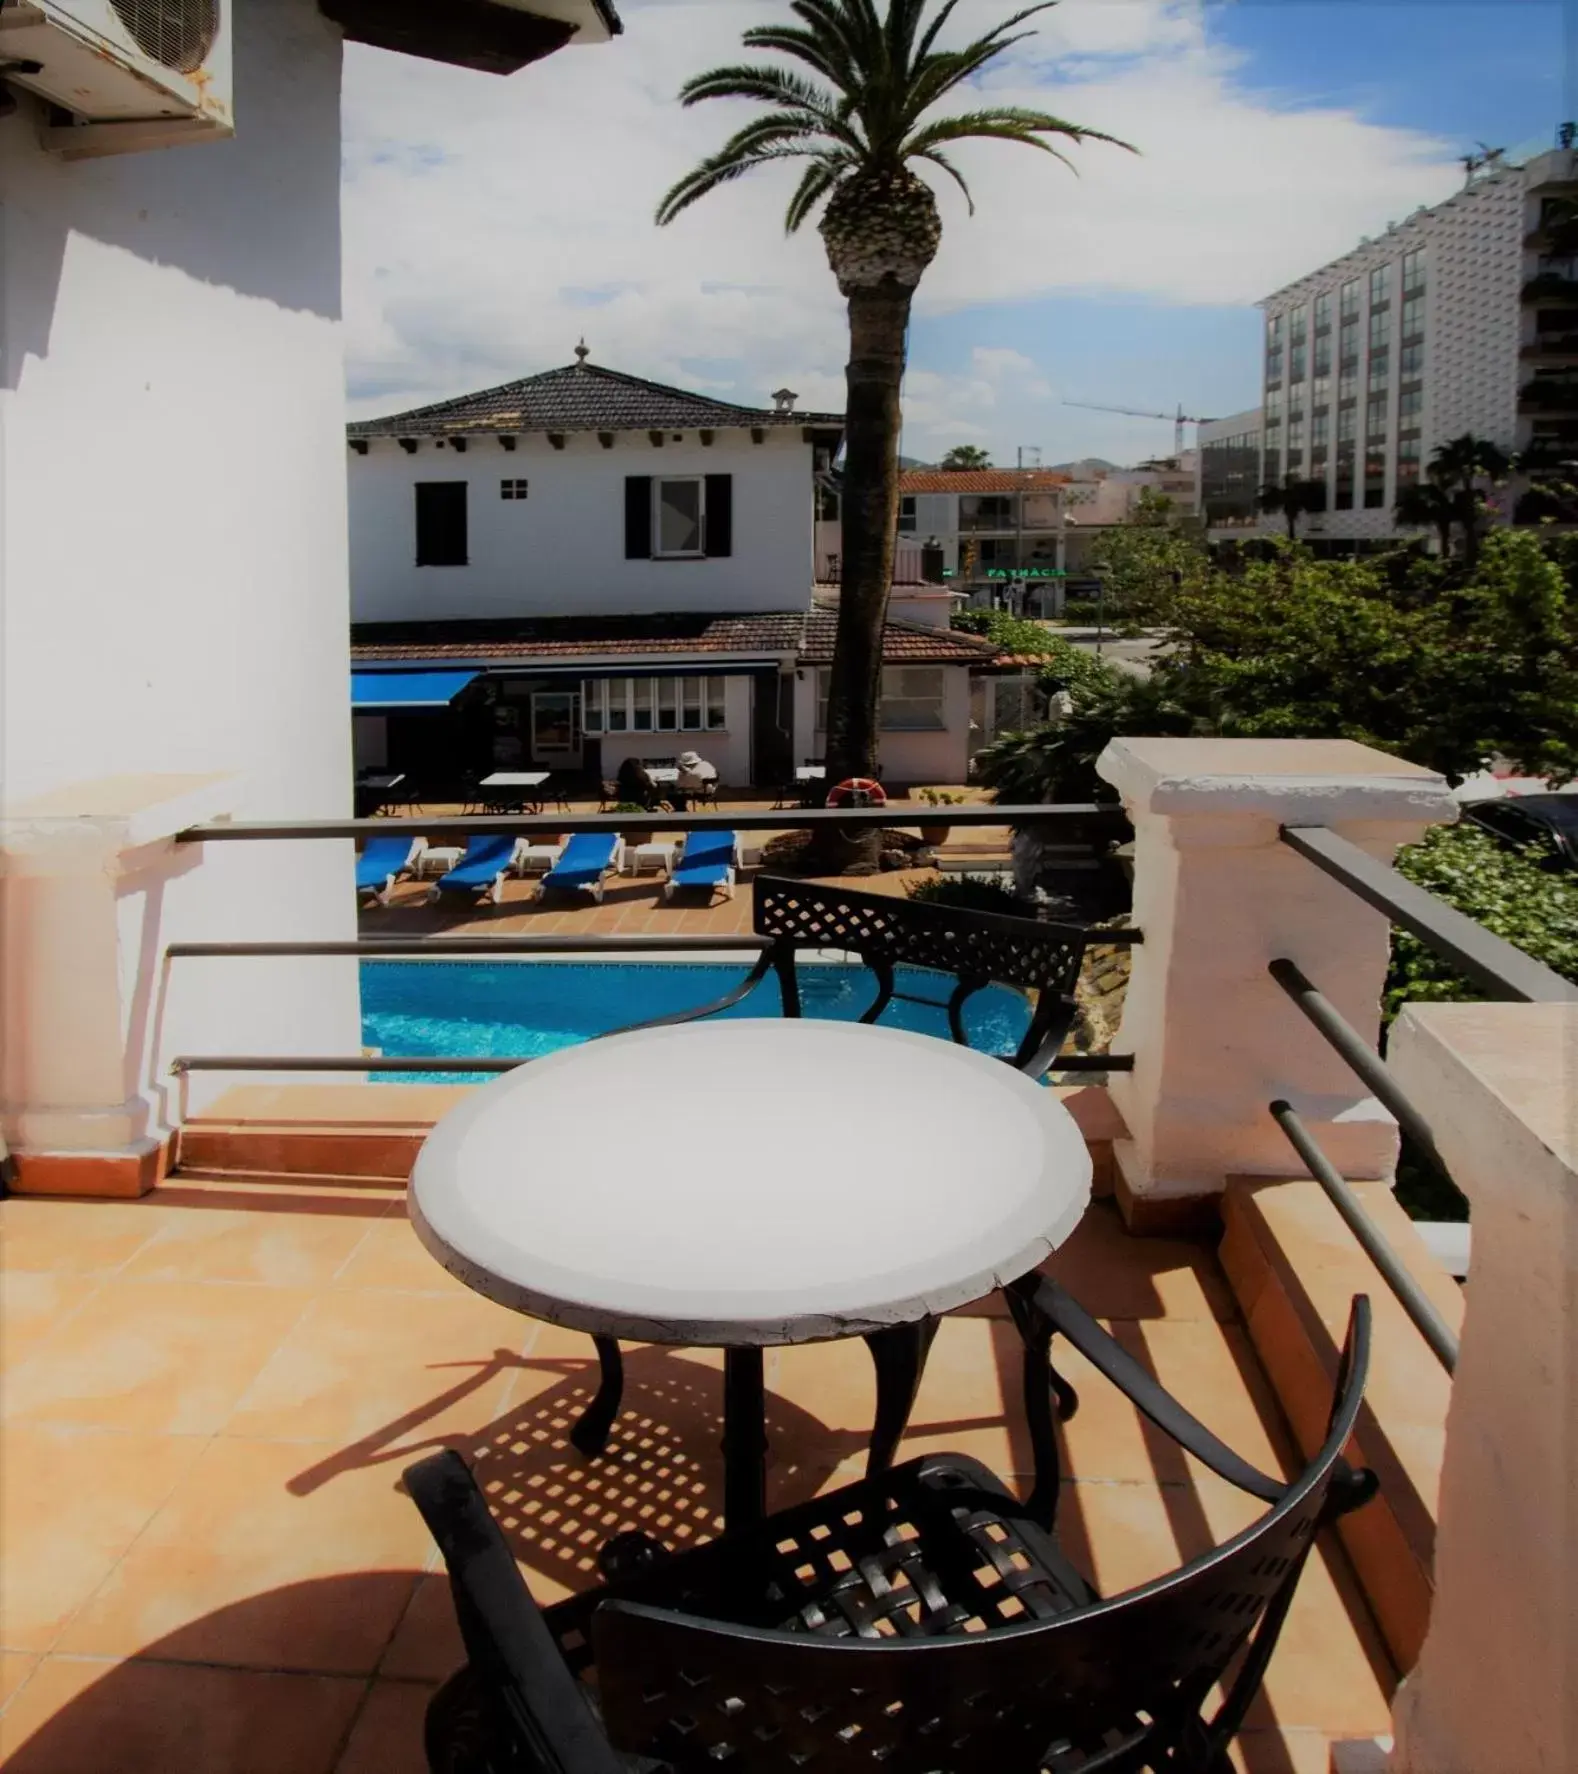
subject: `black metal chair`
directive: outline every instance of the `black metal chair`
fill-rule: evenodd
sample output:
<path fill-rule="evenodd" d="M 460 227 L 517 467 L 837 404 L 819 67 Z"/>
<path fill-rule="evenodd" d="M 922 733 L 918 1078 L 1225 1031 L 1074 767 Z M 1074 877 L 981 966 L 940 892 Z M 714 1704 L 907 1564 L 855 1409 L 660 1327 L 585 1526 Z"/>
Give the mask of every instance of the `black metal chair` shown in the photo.
<path fill-rule="evenodd" d="M 432 1699 L 425 1739 L 434 1774 L 632 1774 L 633 1769 L 692 1774 L 884 1769 L 884 1774 L 1228 1774 L 1226 1751 L 1259 1687 L 1319 1528 L 1372 1497 L 1375 1478 L 1341 1458 L 1360 1409 L 1369 1353 L 1369 1301 L 1354 1300 L 1325 1444 L 1291 1485 L 1265 1476 L 1238 1458 L 1147 1376 L 1131 1396 L 1142 1411 L 1211 1469 L 1272 1507 L 1253 1525 L 1174 1572 L 1108 1600 L 1073 1566 L 1046 1525 L 979 1463 L 959 1455 L 926 1456 L 675 1556 L 640 1536 L 627 1536 L 610 1582 L 539 1611 L 463 1459 L 451 1450 L 409 1467 L 404 1478 L 447 1563 L 468 1662 Z M 1123 1385 L 1134 1362 L 1050 1281 L 1022 1292 L 1023 1310 L 1063 1332 Z M 1217 1682 L 1226 1682 L 1226 1699 L 1207 1712 Z M 1026 1374 L 1041 1366 L 1032 1346 Z"/>
<path fill-rule="evenodd" d="M 772 971 L 777 976 L 785 1016 L 799 1017 L 801 1006 L 795 956 L 800 949 L 833 949 L 855 954 L 876 978 L 877 994 L 858 1021 L 875 1024 L 893 1000 L 929 1004 L 946 1011 L 953 1041 L 969 1046 L 962 1013 L 970 997 L 994 983 L 1032 989 L 1037 995 L 1030 1022 L 1011 1063 L 1035 1077 L 1045 1073 L 1061 1048 L 1078 1012 L 1074 995 L 1088 933 L 1077 927 L 764 875 L 753 882 L 753 930 L 769 940 L 760 958 L 739 986 L 709 1004 L 632 1026 L 648 1028 L 687 1022 L 721 1012 L 744 1000 Z M 896 969 L 904 965 L 953 975 L 956 983 L 947 999 L 927 999 L 896 989 Z"/>

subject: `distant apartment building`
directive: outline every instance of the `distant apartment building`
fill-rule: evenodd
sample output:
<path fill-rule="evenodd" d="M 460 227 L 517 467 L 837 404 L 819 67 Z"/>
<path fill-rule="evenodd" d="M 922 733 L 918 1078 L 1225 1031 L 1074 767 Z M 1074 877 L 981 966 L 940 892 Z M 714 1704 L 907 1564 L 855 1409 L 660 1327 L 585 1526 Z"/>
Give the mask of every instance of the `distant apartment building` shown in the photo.
<path fill-rule="evenodd" d="M 1325 482 L 1328 511 L 1308 521 L 1310 534 L 1336 540 L 1389 539 L 1396 533 L 1391 511 L 1400 490 L 1419 481 L 1435 446 L 1466 431 L 1525 455 L 1528 467 L 1551 466 L 1578 447 L 1578 262 L 1561 221 L 1578 194 L 1578 155 L 1564 147 L 1515 164 L 1494 157 L 1451 199 L 1414 215 L 1266 299 L 1261 480 L 1267 484 L 1291 476 Z"/>
<path fill-rule="evenodd" d="M 1258 495 L 1262 484 L 1263 412 L 1258 407 L 1219 420 L 1202 421 L 1199 428 L 1194 507 L 1208 531 L 1241 530 L 1259 525 Z"/>

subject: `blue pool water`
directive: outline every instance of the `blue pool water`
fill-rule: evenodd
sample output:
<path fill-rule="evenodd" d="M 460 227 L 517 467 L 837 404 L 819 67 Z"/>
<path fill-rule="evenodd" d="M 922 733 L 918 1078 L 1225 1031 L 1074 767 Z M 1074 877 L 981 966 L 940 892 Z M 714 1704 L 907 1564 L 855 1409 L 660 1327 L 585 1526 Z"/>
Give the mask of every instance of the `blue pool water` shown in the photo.
<path fill-rule="evenodd" d="M 463 1055 L 535 1058 L 645 1019 L 701 1006 L 723 995 L 744 977 L 747 967 L 728 963 L 494 963 L 370 961 L 360 967 L 363 1043 L 391 1056 Z M 803 1015 L 854 1022 L 869 1005 L 876 989 L 872 975 L 860 966 L 814 964 L 799 968 Z M 1024 1035 L 1031 1012 L 1022 993 L 992 985 L 973 996 L 965 1008 L 965 1027 L 972 1046 L 983 1052 L 1011 1053 Z M 950 1038 L 943 1008 L 894 1001 L 883 1015 L 882 1025 Z M 777 1016 L 782 1012 L 776 980 L 769 978 L 723 1016 Z M 920 969 L 900 968 L 897 989 L 942 1000 L 954 981 Z M 423 1074 L 373 1073 L 383 1081 L 411 1080 Z M 480 1082 L 490 1074 L 444 1074 Z"/>

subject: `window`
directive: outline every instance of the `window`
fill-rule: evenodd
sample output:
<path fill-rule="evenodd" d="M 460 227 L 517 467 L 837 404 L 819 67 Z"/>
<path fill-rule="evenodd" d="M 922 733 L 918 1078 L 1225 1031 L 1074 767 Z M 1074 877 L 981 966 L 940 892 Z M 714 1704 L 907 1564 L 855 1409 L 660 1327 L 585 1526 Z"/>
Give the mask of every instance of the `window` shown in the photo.
<path fill-rule="evenodd" d="M 1290 453 L 1290 461 L 1292 452 L 1301 451 L 1304 441 L 1304 423 L 1302 418 L 1290 418 L 1287 430 L 1287 447 Z"/>
<path fill-rule="evenodd" d="M 416 565 L 421 566 L 452 566 L 468 564 L 467 535 L 467 482 L 463 481 L 415 482 Z"/>
<path fill-rule="evenodd" d="M 1364 506 L 1368 509 L 1381 508 L 1385 502 L 1385 479 L 1386 457 L 1384 447 L 1372 443 L 1367 446 L 1365 458 L 1365 469 Z"/>
<path fill-rule="evenodd" d="M 1282 397 L 1280 389 L 1274 389 L 1267 392 L 1265 400 L 1265 415 L 1268 421 L 1280 418 Z"/>
<path fill-rule="evenodd" d="M 1307 366 L 1307 346 L 1300 344 L 1290 347 L 1290 359 L 1289 380 L 1293 383 L 1301 382 L 1305 378 Z"/>
<path fill-rule="evenodd" d="M 1281 462 L 1280 451 L 1275 447 L 1265 450 L 1263 480 L 1267 483 L 1275 483 L 1281 479 Z"/>
<path fill-rule="evenodd" d="M 1317 334 L 1329 330 L 1331 323 L 1331 312 L 1332 306 L 1330 292 L 1316 296 L 1314 304 L 1314 323 Z"/>
<path fill-rule="evenodd" d="M 1359 308 L 1359 281 L 1355 279 L 1345 282 L 1341 287 L 1339 301 L 1339 309 L 1342 322 L 1346 324 L 1357 319 Z"/>
<path fill-rule="evenodd" d="M 1425 326 L 1424 301 L 1423 296 L 1414 296 L 1404 301 L 1401 312 L 1401 333 L 1404 338 L 1417 338 L 1423 335 Z"/>
<path fill-rule="evenodd" d="M 1356 434 L 1356 423 L 1357 411 L 1356 407 L 1350 406 L 1339 410 L 1337 417 L 1337 436 L 1339 443 L 1352 442 Z"/>
<path fill-rule="evenodd" d="M 1356 398 L 1357 390 L 1357 374 L 1356 367 L 1344 369 L 1339 378 L 1338 389 L 1338 395 L 1339 401 L 1348 401 Z"/>
<path fill-rule="evenodd" d="M 1308 314 L 1306 308 L 1300 307 L 1291 314 L 1289 322 L 1289 343 L 1296 346 L 1305 343 L 1308 327 Z"/>
<path fill-rule="evenodd" d="M 1266 380 L 1269 385 L 1279 385 L 1282 378 L 1283 372 L 1283 357 L 1281 349 L 1277 348 L 1268 354 L 1266 365 Z"/>
<path fill-rule="evenodd" d="M 1326 406 L 1330 398 L 1330 377 L 1325 374 L 1317 374 L 1313 379 L 1311 385 L 1311 405 L 1318 410 Z"/>
<path fill-rule="evenodd" d="M 1399 402 L 1399 425 L 1404 428 L 1418 425 L 1422 413 L 1423 397 L 1421 389 L 1413 389 L 1401 394 Z"/>
<path fill-rule="evenodd" d="M 1326 413 L 1318 413 L 1313 416 L 1310 423 L 1310 442 L 1312 449 L 1324 449 L 1328 441 L 1329 433 L 1329 419 Z"/>
<path fill-rule="evenodd" d="M 1372 308 L 1389 300 L 1391 265 L 1376 266 L 1369 274 L 1369 297 Z"/>
<path fill-rule="evenodd" d="M 899 533 L 914 533 L 917 528 L 917 501 L 914 495 L 901 496 L 899 506 L 898 529 Z"/>
<path fill-rule="evenodd" d="M 879 727 L 884 731 L 939 730 L 944 729 L 944 669 L 940 667 L 890 667 L 882 668 L 879 717 Z M 816 723 L 818 733 L 825 732 L 831 671 L 822 667 L 817 674 L 818 697 Z"/>
<path fill-rule="evenodd" d="M 1385 349 L 1372 353 L 1369 363 L 1368 386 L 1370 390 L 1385 389 L 1389 380 L 1389 354 Z"/>
<path fill-rule="evenodd" d="M 1417 249 L 1404 255 L 1402 286 L 1405 297 L 1422 291 L 1425 286 L 1425 253 L 1423 249 Z"/>
<path fill-rule="evenodd" d="M 1369 345 L 1372 352 L 1385 348 L 1390 339 L 1389 311 L 1371 313 L 1369 325 Z"/>
<path fill-rule="evenodd" d="M 839 495 L 830 488 L 818 485 L 816 503 L 816 516 L 820 521 L 838 521 L 840 516 L 840 506 Z M 904 527 L 901 520 L 900 529 Z"/>
<path fill-rule="evenodd" d="M 583 728 L 589 734 L 639 732 L 722 730 L 726 727 L 725 679 L 721 677 L 596 678 L 582 681 Z"/>
<path fill-rule="evenodd" d="M 507 479 L 500 480 L 500 496 L 502 500 L 525 500 L 528 496 L 529 482 L 525 479 Z"/>
<path fill-rule="evenodd" d="M 1400 376 L 1403 381 L 1408 381 L 1422 376 L 1424 364 L 1424 348 L 1422 344 L 1416 343 L 1404 347 L 1400 355 Z"/>
<path fill-rule="evenodd" d="M 653 478 L 653 553 L 657 556 L 700 555 L 703 551 L 704 484 L 699 478 L 671 479 Z"/>
<path fill-rule="evenodd" d="M 1420 471 L 1421 447 L 1420 438 L 1416 437 L 1400 439 L 1397 450 L 1396 475 L 1398 487 L 1418 483 Z"/>
<path fill-rule="evenodd" d="M 1317 337 L 1314 348 L 1313 359 L 1313 375 L 1318 378 L 1329 375 L 1332 365 L 1331 339 L 1327 337 Z"/>
<path fill-rule="evenodd" d="M 1280 347 L 1283 331 L 1283 318 L 1279 315 L 1268 317 L 1267 326 L 1268 349 L 1276 349 Z"/>
<path fill-rule="evenodd" d="M 1385 394 L 1370 396 L 1367 405 L 1366 435 L 1368 439 L 1383 438 L 1387 428 L 1387 410 L 1388 402 Z"/>
<path fill-rule="evenodd" d="M 1345 368 L 1356 364 L 1359 356 L 1359 330 L 1356 322 L 1345 323 L 1340 335 L 1339 344 L 1339 365 Z"/>
<path fill-rule="evenodd" d="M 629 476 L 625 478 L 625 558 L 678 560 L 729 556 L 732 551 L 732 475 L 673 477 Z"/>

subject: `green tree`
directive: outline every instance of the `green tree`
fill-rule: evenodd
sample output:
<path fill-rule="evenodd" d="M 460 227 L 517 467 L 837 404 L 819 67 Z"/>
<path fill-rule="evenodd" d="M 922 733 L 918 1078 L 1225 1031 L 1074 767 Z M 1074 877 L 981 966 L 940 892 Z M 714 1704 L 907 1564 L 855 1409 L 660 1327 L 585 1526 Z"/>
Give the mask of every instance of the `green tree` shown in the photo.
<path fill-rule="evenodd" d="M 979 446 L 969 445 L 961 445 L 952 447 L 943 457 L 939 465 L 943 470 L 975 470 L 986 469 L 992 466 L 989 452 Z"/>
<path fill-rule="evenodd" d="M 936 113 L 942 99 L 976 82 L 989 65 L 1026 35 L 1015 28 L 1056 2 L 1047 0 L 1023 8 L 959 50 L 943 50 L 938 41 L 959 0 L 842 0 L 789 0 L 796 21 L 745 30 L 744 45 L 790 57 L 800 68 L 757 63 L 719 67 L 689 80 L 679 95 L 686 106 L 713 99 L 748 99 L 768 107 L 668 190 L 656 216 L 665 225 L 706 194 L 756 168 L 794 159 L 807 163 L 785 215 L 791 233 L 825 203 L 819 227 L 832 271 L 848 304 L 849 347 L 843 488 L 842 583 L 827 715 L 827 756 L 831 778 L 874 774 L 882 632 L 891 581 L 896 529 L 900 392 L 912 295 L 941 243 L 941 222 L 934 194 L 915 167 L 938 170 L 971 195 L 947 150 L 956 142 L 982 137 L 1026 144 L 1066 160 L 1048 138 L 1114 140 L 1048 113 L 988 103 L 952 116 Z M 875 838 L 864 846 L 860 861 L 874 861 Z"/>
<path fill-rule="evenodd" d="M 1468 432 L 1439 445 L 1433 452 L 1427 472 L 1428 481 L 1440 489 L 1451 503 L 1455 522 L 1461 530 L 1465 564 L 1472 569 L 1478 557 L 1488 507 L 1484 496 L 1487 490 L 1504 483 L 1512 469 L 1512 458 L 1496 444 Z"/>
<path fill-rule="evenodd" d="M 1143 519 L 1107 528 L 1095 541 L 1088 556 L 1091 567 L 1103 578 L 1108 618 L 1133 626 L 1167 623 L 1177 591 L 1211 570 L 1209 555 L 1201 541 L 1149 516 L 1142 498 Z"/>
<path fill-rule="evenodd" d="M 1326 510 L 1326 482 L 1289 475 L 1282 482 L 1265 485 L 1256 497 L 1260 511 L 1282 515 L 1285 520 L 1289 542 L 1297 540 L 1298 526 L 1303 516 Z"/>
<path fill-rule="evenodd" d="M 1394 521 L 1403 528 L 1434 528 L 1437 534 L 1441 559 L 1451 555 L 1453 529 L 1459 518 L 1459 505 L 1451 492 L 1433 478 L 1427 477 L 1423 482 L 1400 488 L 1394 506 Z"/>

